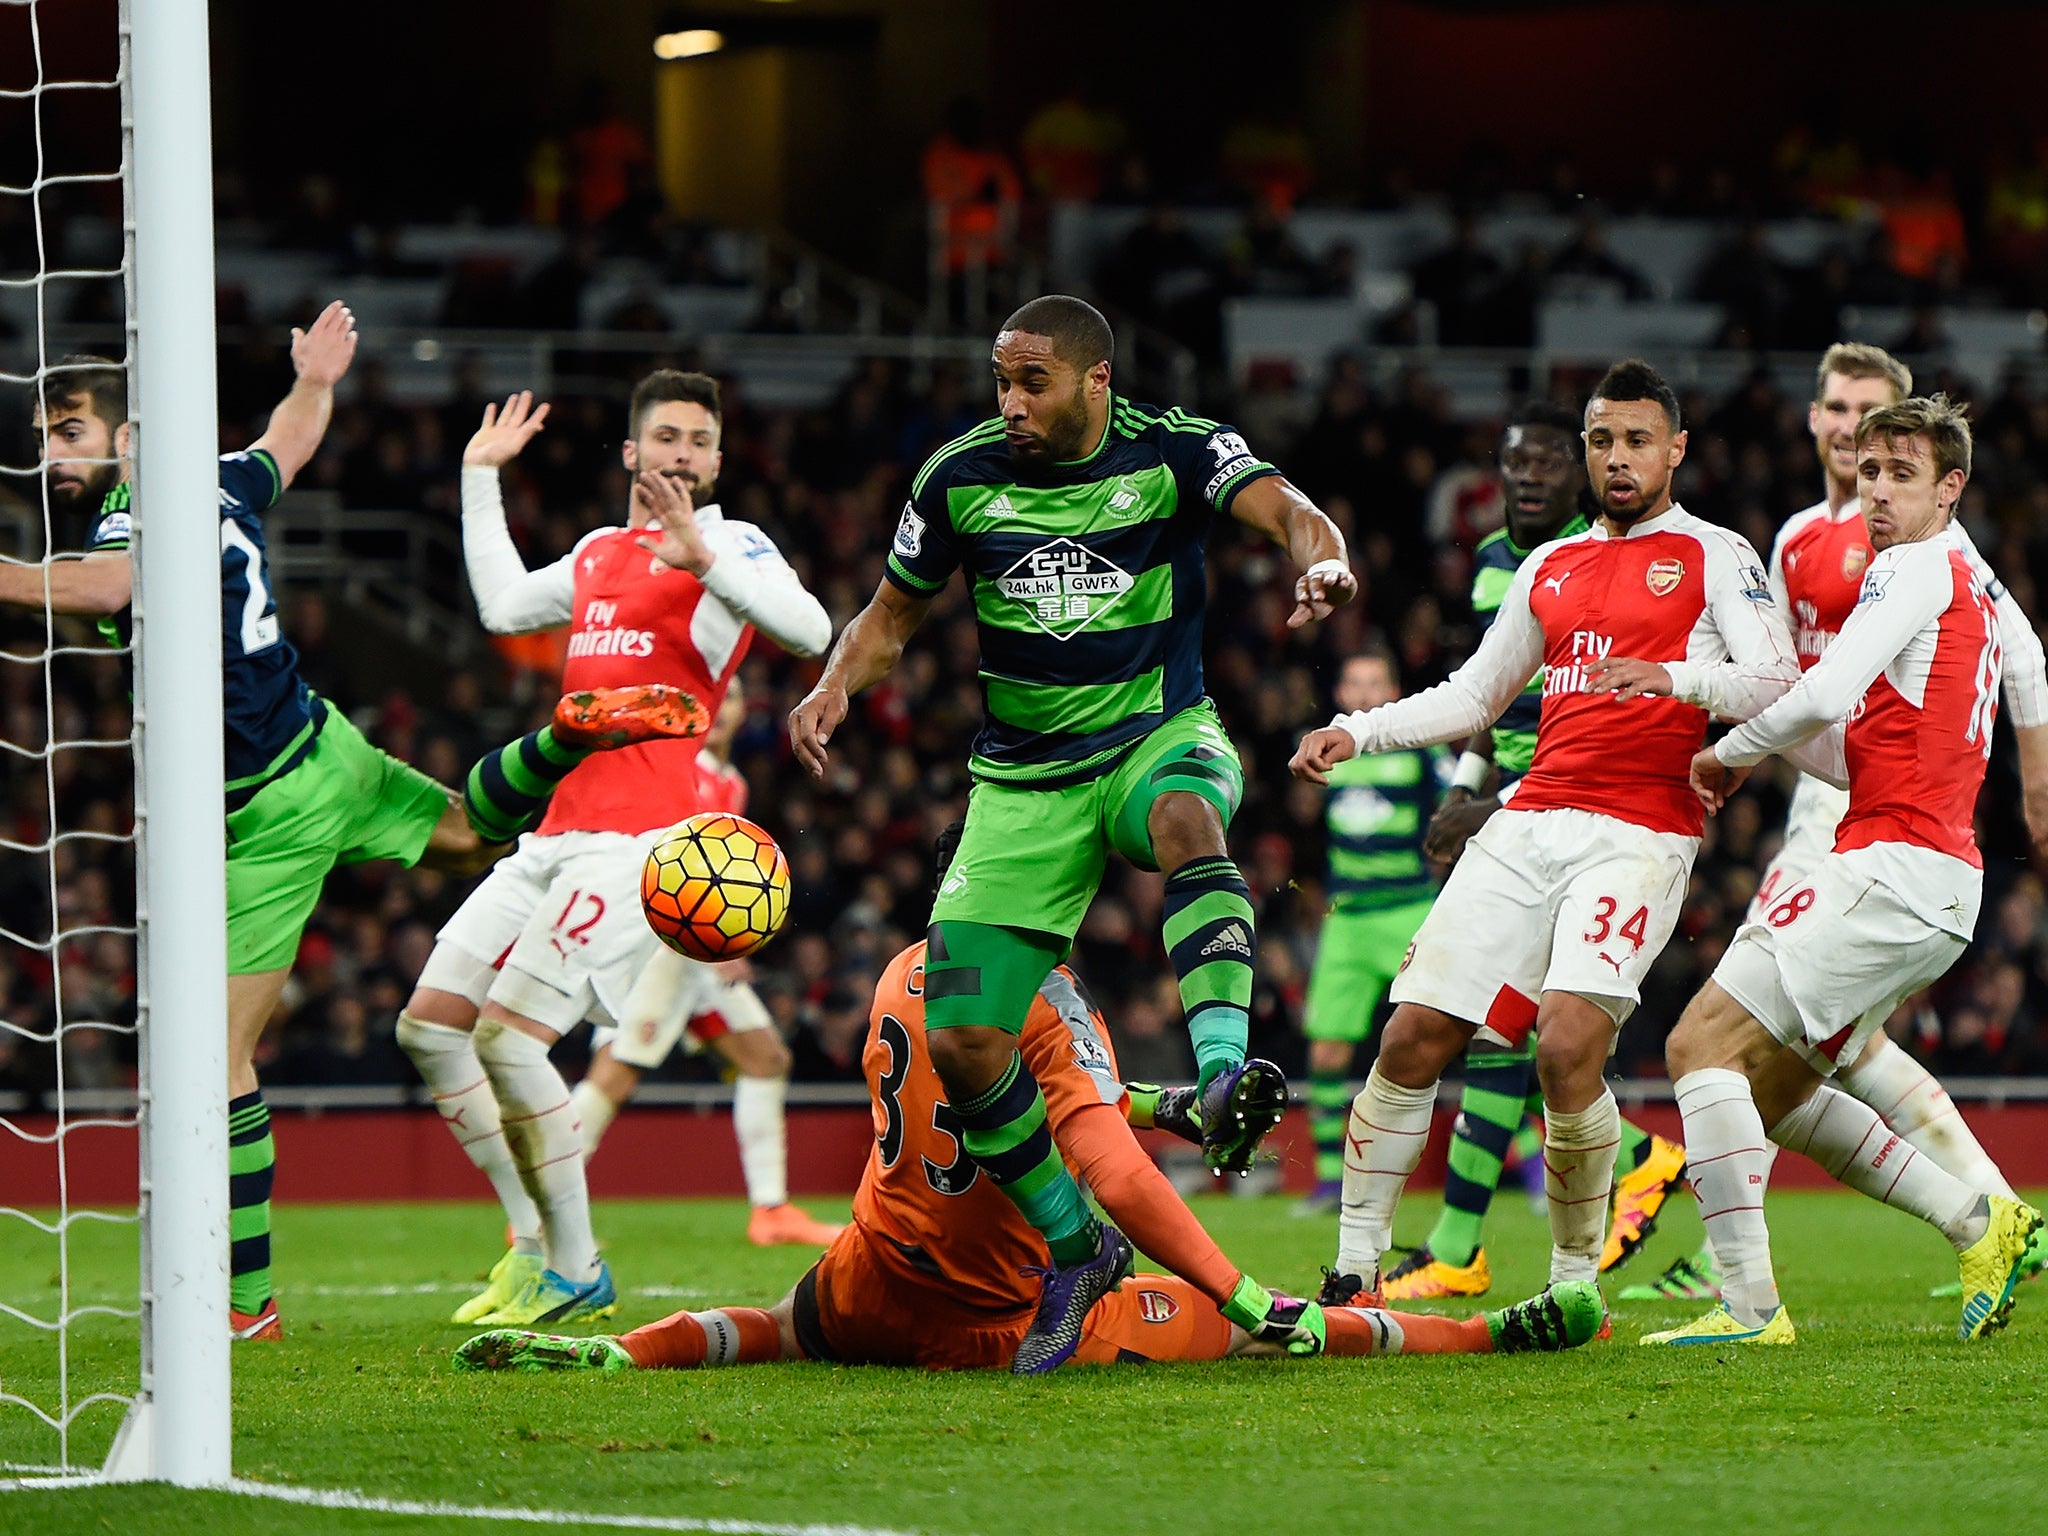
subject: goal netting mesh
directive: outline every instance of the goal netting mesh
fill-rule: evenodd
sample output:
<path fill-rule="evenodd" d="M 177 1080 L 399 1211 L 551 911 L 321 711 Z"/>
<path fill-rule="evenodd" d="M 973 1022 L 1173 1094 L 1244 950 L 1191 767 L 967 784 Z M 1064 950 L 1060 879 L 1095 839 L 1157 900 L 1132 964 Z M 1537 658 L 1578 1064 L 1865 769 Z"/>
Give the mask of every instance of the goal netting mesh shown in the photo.
<path fill-rule="evenodd" d="M 173 545 L 185 545 L 182 574 L 217 568 L 211 476 L 214 453 L 210 236 L 190 205 L 212 195 L 206 144 L 206 12 L 201 0 L 0 0 L 0 581 L 0 1044 L 0 1458 L 10 1475 L 162 1476 L 213 1483 L 226 1477 L 225 1219 L 213 1261 L 211 1210 L 225 1204 L 225 1156 L 209 1175 L 214 1095 L 164 1094 L 163 1058 L 226 1024 L 197 1016 L 168 949 L 180 936 L 149 917 L 174 888 L 146 854 L 194 859 L 193 896 L 202 909 L 219 887 L 219 802 L 158 794 L 158 823 L 179 825 L 169 838 L 151 836 L 150 712 L 169 696 L 144 663 L 144 635 L 172 640 L 160 665 L 181 659 L 201 730 L 219 734 L 219 669 L 189 644 L 191 611 L 217 634 L 216 575 L 196 592 L 164 578 Z M 137 508 L 153 493 L 185 508 L 131 545 L 135 594 L 129 614 L 96 612 L 77 582 L 88 538 L 114 479 L 130 479 Z M 143 318 L 168 307 L 140 277 L 149 263 L 177 267 L 143 231 L 154 209 L 182 208 L 183 268 L 175 273 L 189 310 L 166 330 L 186 356 L 201 334 L 194 400 L 178 401 L 165 359 L 143 362 Z M 72 401 L 86 354 L 119 363 L 127 390 L 128 433 L 108 443 L 49 431 Z M 217 1312 L 222 1323 L 191 1375 L 208 1401 L 165 1390 L 166 1338 Z M 196 1155 L 169 1162 L 156 1152 L 164 1125 L 188 1131 Z M 144 595 L 156 570 L 165 612 L 187 611 L 163 627 L 146 623 Z M 167 1283 L 161 1240 L 170 1217 L 184 1234 L 176 1278 Z M 199 1438 L 220 1452 L 195 1458 L 191 1431 L 160 1429 L 171 1413 L 199 1415 Z M 187 443 L 183 468 L 148 437 L 154 420 Z M 135 60 L 154 57 L 154 101 L 138 101 Z M 182 1032 L 167 1041 L 155 1022 L 168 996 Z M 138 198 L 138 141 L 154 141 L 139 158 L 156 189 Z M 192 187 L 161 170 L 169 154 L 182 156 Z M 196 50 L 197 82 L 166 78 Z M 194 124 L 202 151 L 192 174 Z"/>

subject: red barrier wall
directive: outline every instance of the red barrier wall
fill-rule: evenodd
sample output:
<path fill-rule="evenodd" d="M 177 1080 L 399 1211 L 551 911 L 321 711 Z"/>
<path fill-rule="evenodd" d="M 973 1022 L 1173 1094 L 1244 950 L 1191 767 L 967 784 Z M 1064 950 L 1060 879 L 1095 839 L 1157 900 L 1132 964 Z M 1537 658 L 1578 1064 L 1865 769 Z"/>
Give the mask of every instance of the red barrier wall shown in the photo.
<path fill-rule="evenodd" d="M 318 1113 L 278 1112 L 273 1120 L 279 1155 L 276 1198 L 284 1203 L 485 1198 L 486 1185 L 433 1114 L 423 1110 L 355 1110 Z M 615 1122 L 590 1170 L 593 1193 L 600 1198 L 731 1196 L 744 1192 L 728 1111 L 652 1107 L 628 1110 Z M 790 1186 L 794 1194 L 845 1194 L 856 1185 L 873 1139 L 869 1112 L 848 1107 L 792 1109 L 789 1116 Z M 2048 1188 L 2048 1102 L 1964 1107 L 1964 1113 L 1988 1151 L 2018 1187 Z M 136 1200 L 136 1138 L 128 1131 L 84 1127 L 69 1136 L 69 1194 L 73 1205 L 125 1205 Z M 0 1205 L 47 1206 L 59 1198 L 54 1151 L 0 1136 Z M 1312 1154 L 1304 1115 L 1295 1111 L 1267 1143 L 1280 1154 L 1287 1187 L 1304 1188 L 1311 1177 Z M 1441 1110 L 1416 1186 L 1435 1189 L 1441 1181 L 1451 1114 Z M 1828 1187 L 1830 1180 L 1805 1158 L 1781 1158 L 1773 1180 L 1784 1188 Z M 1661 1102 L 1630 1113 L 1649 1129 L 1677 1135 L 1676 1106 Z M 20 1125 L 28 1133 L 48 1135 L 54 1122 L 38 1117 Z"/>

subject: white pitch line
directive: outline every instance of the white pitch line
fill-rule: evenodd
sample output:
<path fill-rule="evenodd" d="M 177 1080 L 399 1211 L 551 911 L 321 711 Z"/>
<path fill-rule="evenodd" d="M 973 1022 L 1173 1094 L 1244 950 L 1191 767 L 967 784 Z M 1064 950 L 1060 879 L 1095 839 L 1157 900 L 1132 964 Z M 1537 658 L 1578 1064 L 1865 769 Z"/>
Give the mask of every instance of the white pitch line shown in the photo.
<path fill-rule="evenodd" d="M 349 1490 L 330 1490 L 237 1480 L 215 1491 L 309 1507 L 386 1514 L 478 1520 L 553 1526 L 591 1526 L 637 1530 L 710 1533 L 714 1536 L 917 1536 L 911 1532 L 841 1523 L 777 1523 L 707 1517 L 655 1516 L 461 1505 L 446 1502 L 386 1499 Z M 54 1491 L 110 1485 L 96 1474 L 32 1479 L 0 1480 L 0 1492 Z"/>

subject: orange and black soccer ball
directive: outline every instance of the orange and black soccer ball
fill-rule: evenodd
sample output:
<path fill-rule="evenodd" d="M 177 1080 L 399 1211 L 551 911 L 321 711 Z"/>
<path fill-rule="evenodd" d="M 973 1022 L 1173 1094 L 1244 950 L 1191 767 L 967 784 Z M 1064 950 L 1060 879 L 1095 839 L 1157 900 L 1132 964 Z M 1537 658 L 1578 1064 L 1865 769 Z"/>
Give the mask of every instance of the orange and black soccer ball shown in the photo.
<path fill-rule="evenodd" d="M 790 903 L 790 873 L 786 858 L 773 838 L 757 824 L 735 814 L 711 811 L 694 814 L 659 835 L 645 861 L 641 886 L 644 913 L 652 929 L 668 947 L 690 958 L 712 962 L 741 958 L 761 948 L 786 924 Z"/>

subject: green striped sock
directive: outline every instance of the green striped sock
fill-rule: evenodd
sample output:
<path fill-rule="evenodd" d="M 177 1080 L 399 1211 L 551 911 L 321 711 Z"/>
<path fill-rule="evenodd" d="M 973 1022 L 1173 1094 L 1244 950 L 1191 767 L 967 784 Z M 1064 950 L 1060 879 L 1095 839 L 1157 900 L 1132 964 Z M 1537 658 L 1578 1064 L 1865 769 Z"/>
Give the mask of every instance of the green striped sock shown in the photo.
<path fill-rule="evenodd" d="M 1310 1120 L 1315 1150 L 1315 1176 L 1318 1183 L 1340 1182 L 1343 1175 L 1343 1147 L 1350 1103 L 1345 1072 L 1311 1072 L 1309 1088 Z"/>
<path fill-rule="evenodd" d="M 1524 1117 L 1524 1107 L 1534 1070 L 1534 1042 L 1519 1049 L 1499 1052 L 1476 1047 L 1468 1052 L 1460 1111 L 1454 1125 L 1442 1210 L 1427 1243 L 1433 1257 L 1453 1266 L 1469 1264 L 1481 1241 L 1484 1218 L 1502 1173 L 1508 1148 Z"/>
<path fill-rule="evenodd" d="M 1257 933 L 1248 887 L 1236 866 L 1227 858 L 1195 859 L 1172 873 L 1165 882 L 1162 933 L 1175 970 L 1198 1070 L 1198 1088 L 1204 1090 L 1217 1075 L 1243 1062 L 1246 1052 Z"/>
<path fill-rule="evenodd" d="M 1102 1229 L 1051 1139 L 1043 1096 L 1037 1080 L 1016 1053 L 1004 1072 L 988 1090 L 965 1103 L 952 1106 L 966 1151 L 1045 1239 L 1055 1264 L 1064 1266 L 1087 1261 L 1100 1249 Z"/>
<path fill-rule="evenodd" d="M 271 1264 L 271 1197 L 275 1163 L 275 1148 L 268 1109 L 259 1090 L 232 1100 L 229 1106 L 230 1252 L 230 1304 L 235 1311 L 252 1315 L 261 1311 L 272 1295 Z"/>
<path fill-rule="evenodd" d="M 564 777 L 592 754 L 590 750 L 569 747 L 556 741 L 550 725 L 485 755 L 471 768 L 464 790 L 464 810 L 473 829 L 488 843 L 507 843 L 538 823 L 554 790 Z"/>

